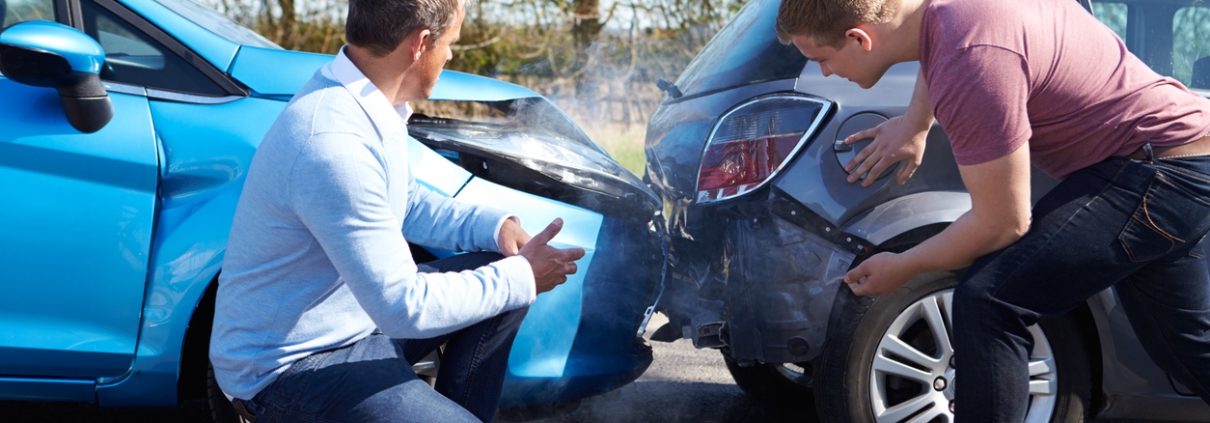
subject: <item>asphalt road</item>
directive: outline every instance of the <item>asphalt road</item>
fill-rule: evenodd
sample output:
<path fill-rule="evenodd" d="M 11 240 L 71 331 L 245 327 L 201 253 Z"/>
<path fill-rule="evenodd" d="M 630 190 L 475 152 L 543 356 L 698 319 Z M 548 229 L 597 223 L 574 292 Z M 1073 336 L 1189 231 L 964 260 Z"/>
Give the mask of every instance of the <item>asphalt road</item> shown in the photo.
<path fill-rule="evenodd" d="M 613 392 L 584 400 L 576 411 L 563 410 L 561 415 L 535 420 L 536 423 L 611 422 L 638 422 L 657 421 L 678 423 L 751 422 L 814 422 L 813 410 L 771 408 L 749 400 L 732 381 L 718 352 L 714 350 L 696 350 L 686 339 L 672 343 L 653 342 L 655 361 L 642 377 L 634 383 Z M 192 401 L 173 408 L 105 409 L 85 404 L 0 402 L 0 422 L 95 423 L 162 423 L 209 423 L 209 413 L 205 401 Z M 648 335 L 664 321 L 656 314 Z M 502 414 L 496 421 L 504 421 Z"/>
<path fill-rule="evenodd" d="M 649 422 L 653 421 L 695 423 L 740 422 L 817 422 L 813 411 L 805 401 L 803 407 L 793 409 L 777 408 L 757 403 L 746 397 L 732 380 L 718 350 L 697 350 L 687 339 L 672 343 L 652 342 L 655 358 L 653 364 L 636 382 L 615 391 L 584 400 L 579 409 L 569 414 L 535 421 L 539 423 L 636 422 Z M 656 314 L 649 325 L 648 336 L 667 320 Z"/>

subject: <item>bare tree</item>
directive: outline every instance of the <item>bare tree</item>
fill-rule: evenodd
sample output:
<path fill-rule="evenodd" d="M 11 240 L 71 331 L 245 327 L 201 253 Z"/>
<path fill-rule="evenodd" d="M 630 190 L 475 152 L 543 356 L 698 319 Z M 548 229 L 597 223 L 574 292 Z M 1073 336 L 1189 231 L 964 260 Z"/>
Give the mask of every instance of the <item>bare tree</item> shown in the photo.
<path fill-rule="evenodd" d="M 572 31 L 577 53 L 577 61 L 579 66 L 583 66 L 587 61 L 586 52 L 597 39 L 604 24 L 601 19 L 599 0 L 575 0 L 574 9 L 573 27 Z"/>
<path fill-rule="evenodd" d="M 295 4 L 294 0 L 279 0 L 279 4 L 281 12 L 278 27 L 279 34 L 281 34 L 279 38 L 279 44 L 286 49 L 295 49 L 297 42 L 297 25 Z"/>

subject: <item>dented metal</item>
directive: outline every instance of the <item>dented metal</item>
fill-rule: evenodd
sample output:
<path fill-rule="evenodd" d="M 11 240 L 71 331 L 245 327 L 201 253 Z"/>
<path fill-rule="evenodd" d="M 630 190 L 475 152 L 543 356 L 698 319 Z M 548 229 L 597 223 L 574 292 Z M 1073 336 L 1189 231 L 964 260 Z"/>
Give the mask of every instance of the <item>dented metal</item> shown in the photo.
<path fill-rule="evenodd" d="M 720 348 L 736 362 L 801 363 L 818 358 L 827 335 L 829 317 L 845 271 L 861 256 L 878 250 L 879 245 L 918 227 L 952 222 L 965 209 L 959 200 L 940 203 L 935 213 L 917 216 L 908 222 L 880 218 L 899 214 L 869 214 L 879 205 L 898 198 L 941 191 L 961 193 L 962 187 L 945 137 L 939 130 L 929 138 L 926 161 L 907 185 L 888 183 L 894 178 L 882 178 L 869 187 L 848 183 L 842 163 L 869 143 L 836 149 L 833 141 L 854 132 L 879 123 L 885 118 L 849 120 L 853 115 L 892 116 L 903 113 L 918 68 L 911 65 L 893 67 L 879 85 L 854 97 L 848 82 L 819 76 L 812 64 L 801 62 L 801 72 L 778 79 L 732 81 L 735 85 L 712 92 L 685 91 L 685 97 L 667 99 L 650 120 L 646 145 L 649 160 L 644 180 L 662 200 L 654 224 L 669 246 L 665 292 L 657 309 L 670 317 L 669 329 L 662 328 L 652 339 L 689 338 L 698 348 Z M 783 166 L 765 181 L 738 194 L 709 196 L 703 201 L 698 189 L 706 151 L 721 140 L 712 140 L 729 117 L 760 109 L 751 131 L 759 136 L 774 126 L 806 131 Z M 798 55 L 792 46 L 781 46 L 772 34 L 745 34 L 747 44 L 773 50 L 784 47 L 788 58 Z M 806 122 L 803 114 L 775 112 L 780 107 L 793 107 L 795 97 L 824 105 Z M 767 16 L 776 15 L 777 0 L 761 0 L 746 6 Z"/>

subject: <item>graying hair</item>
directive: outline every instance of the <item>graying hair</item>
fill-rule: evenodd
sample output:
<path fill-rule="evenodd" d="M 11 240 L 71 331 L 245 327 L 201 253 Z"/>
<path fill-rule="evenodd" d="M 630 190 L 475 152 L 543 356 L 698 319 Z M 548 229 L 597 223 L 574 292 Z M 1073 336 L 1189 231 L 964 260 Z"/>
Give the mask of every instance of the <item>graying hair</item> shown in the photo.
<path fill-rule="evenodd" d="M 432 34 L 432 40 L 436 40 L 452 26 L 459 11 L 465 8 L 466 0 L 350 0 L 348 16 L 346 23 L 346 39 L 349 44 L 368 49 L 371 54 L 380 57 L 385 56 L 396 49 L 403 39 L 414 31 L 428 29 Z"/>

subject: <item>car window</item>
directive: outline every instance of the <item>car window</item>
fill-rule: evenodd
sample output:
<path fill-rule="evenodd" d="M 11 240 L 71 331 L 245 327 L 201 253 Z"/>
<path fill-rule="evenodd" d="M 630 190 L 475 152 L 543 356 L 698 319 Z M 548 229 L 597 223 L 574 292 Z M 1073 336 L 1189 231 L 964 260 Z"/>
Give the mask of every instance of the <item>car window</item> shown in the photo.
<path fill-rule="evenodd" d="M 39 20 L 56 21 L 53 0 L 0 0 L 0 28 L 6 28 L 10 26 L 21 22 L 33 20 Z"/>
<path fill-rule="evenodd" d="M 1204 7 L 1202 2 L 1196 6 L 1184 7 L 1177 10 L 1173 19 L 1173 77 L 1188 86 L 1193 86 L 1199 88 L 1210 88 L 1210 69 L 1200 70 L 1198 80 L 1194 80 L 1193 76 L 1195 63 L 1204 58 L 1206 59 L 1201 66 L 1210 68 L 1210 8 Z"/>
<path fill-rule="evenodd" d="M 777 39 L 774 24 L 780 2 L 775 0 L 757 0 L 749 3 L 719 32 L 711 40 L 689 65 L 677 80 L 676 85 L 686 96 L 753 83 L 799 77 L 808 60 L 793 46 L 782 45 Z"/>
<path fill-rule="evenodd" d="M 102 79 L 153 88 L 188 93 L 218 96 L 225 95 L 224 91 L 195 68 L 166 47 L 132 25 L 90 0 L 80 1 L 85 32 L 99 42 L 106 54 L 106 65 L 102 72 Z"/>
<path fill-rule="evenodd" d="M 190 0 L 157 0 L 157 2 L 207 30 L 235 43 L 250 46 L 275 49 L 282 49 L 281 47 L 253 31 L 233 21 L 226 16 L 209 7 Z"/>
<path fill-rule="evenodd" d="M 1115 3 L 1099 2 L 1092 5 L 1094 16 L 1116 33 L 1120 39 L 1126 39 L 1126 23 L 1128 8 L 1125 3 Z"/>
<path fill-rule="evenodd" d="M 1091 5 L 1095 16 L 1117 34 L 1125 43 L 1128 49 L 1158 73 L 1171 77 L 1191 88 L 1210 89 L 1210 6 L 1201 0 L 1129 0 L 1109 2 L 1096 2 Z"/>

